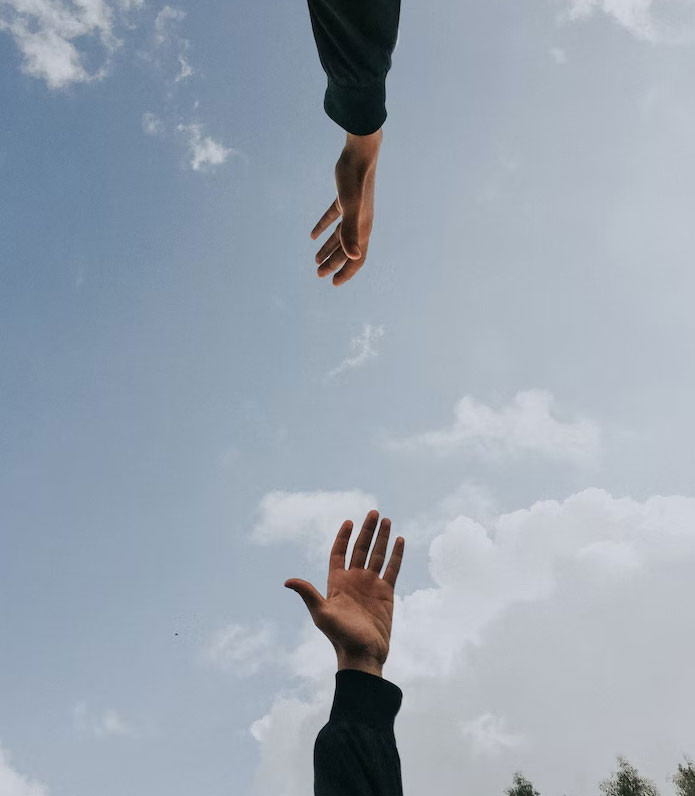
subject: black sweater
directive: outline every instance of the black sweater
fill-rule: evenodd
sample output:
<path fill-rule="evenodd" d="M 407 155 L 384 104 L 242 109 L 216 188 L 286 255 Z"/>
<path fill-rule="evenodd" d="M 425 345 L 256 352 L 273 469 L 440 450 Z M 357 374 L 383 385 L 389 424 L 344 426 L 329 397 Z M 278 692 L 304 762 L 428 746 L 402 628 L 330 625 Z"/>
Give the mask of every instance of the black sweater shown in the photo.
<path fill-rule="evenodd" d="M 397 41 L 400 11 L 400 0 L 308 0 L 311 22 L 321 64 L 329 80 L 324 99 L 324 108 L 329 117 L 348 132 L 358 135 L 368 135 L 378 130 L 386 119 L 385 96 L 385 80 L 391 65 L 391 57 Z"/>
<path fill-rule="evenodd" d="M 394 720 L 402 702 L 402 691 L 394 684 L 378 676 L 352 669 L 344 669 L 336 672 L 336 687 L 329 721 L 318 733 L 314 747 L 314 796 L 402 796 L 400 760 L 393 731 Z"/>

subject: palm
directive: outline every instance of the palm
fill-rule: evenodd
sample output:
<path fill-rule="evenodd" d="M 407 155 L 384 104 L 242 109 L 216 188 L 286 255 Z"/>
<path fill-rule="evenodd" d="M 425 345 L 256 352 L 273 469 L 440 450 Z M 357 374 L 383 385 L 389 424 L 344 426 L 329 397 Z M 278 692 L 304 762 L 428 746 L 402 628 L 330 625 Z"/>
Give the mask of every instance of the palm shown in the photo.
<path fill-rule="evenodd" d="M 393 587 L 379 577 L 378 573 L 362 568 L 338 569 L 331 572 L 328 579 L 327 596 L 323 610 L 316 622 L 317 626 L 338 646 L 348 652 L 366 652 L 371 657 L 384 661 L 388 654 L 393 612 Z"/>
<path fill-rule="evenodd" d="M 379 575 L 385 560 L 391 520 L 383 519 L 366 568 L 367 556 L 378 519 L 378 511 L 369 511 L 354 546 L 349 568 L 345 569 L 345 558 L 352 527 L 351 520 L 342 524 L 331 550 L 326 598 L 322 597 L 311 583 L 296 579 L 287 580 L 285 585 L 296 590 L 304 600 L 316 625 L 329 639 L 336 650 L 356 657 L 362 655 L 381 662 L 385 661 L 388 654 L 393 612 L 393 593 L 403 554 L 404 540 L 398 536 L 382 579 Z"/>

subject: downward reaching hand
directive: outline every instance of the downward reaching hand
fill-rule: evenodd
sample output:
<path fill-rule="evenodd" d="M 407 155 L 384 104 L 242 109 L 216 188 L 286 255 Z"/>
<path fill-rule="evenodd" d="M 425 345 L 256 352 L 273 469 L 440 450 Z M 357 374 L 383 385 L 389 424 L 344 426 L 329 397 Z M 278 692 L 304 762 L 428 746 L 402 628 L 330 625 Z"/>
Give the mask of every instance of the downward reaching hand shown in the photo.
<path fill-rule="evenodd" d="M 342 524 L 331 550 L 326 599 L 321 595 L 310 582 L 293 578 L 283 584 L 294 590 L 302 597 L 316 625 L 331 641 L 337 653 L 339 668 L 357 668 L 380 675 L 389 650 L 393 611 L 393 594 L 404 551 L 404 537 L 397 538 L 382 579 L 379 574 L 385 560 L 390 528 L 390 519 L 382 519 L 377 538 L 365 569 L 367 556 L 379 516 L 378 511 L 373 510 L 368 513 L 354 547 L 349 568 L 345 569 L 345 557 L 353 525 L 349 520 Z"/>
<path fill-rule="evenodd" d="M 342 216 L 341 220 L 317 253 L 315 260 L 319 265 L 317 273 L 320 278 L 335 272 L 332 283 L 337 286 L 346 283 L 365 263 L 373 223 L 374 207 L 375 176 L 379 150 L 383 136 L 382 129 L 374 133 L 366 136 L 358 136 L 348 133 L 345 146 L 335 167 L 337 197 L 312 230 L 311 238 L 316 239 L 335 221 Z"/>

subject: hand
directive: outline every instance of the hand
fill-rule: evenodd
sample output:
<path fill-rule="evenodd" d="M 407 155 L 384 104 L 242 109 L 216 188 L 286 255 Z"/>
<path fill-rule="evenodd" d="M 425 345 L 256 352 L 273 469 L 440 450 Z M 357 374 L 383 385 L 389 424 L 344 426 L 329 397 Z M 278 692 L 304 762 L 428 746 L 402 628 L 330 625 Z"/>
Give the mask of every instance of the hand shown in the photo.
<path fill-rule="evenodd" d="M 336 164 L 335 173 L 337 197 L 310 233 L 314 240 L 342 215 L 342 220 L 318 252 L 315 259 L 319 267 L 316 274 L 322 278 L 337 270 L 332 283 L 337 286 L 346 283 L 365 263 L 374 214 L 374 193 L 376 166 L 383 133 L 381 129 L 367 136 L 358 136 L 348 133 L 345 146 Z"/>
<path fill-rule="evenodd" d="M 349 519 L 342 524 L 331 550 L 326 599 L 311 584 L 301 579 L 290 579 L 283 585 L 296 591 L 303 599 L 316 626 L 329 638 L 337 653 L 339 668 L 357 668 L 381 675 L 381 668 L 388 655 L 392 623 L 394 587 L 403 557 L 404 537 L 397 537 L 383 579 L 379 575 L 385 559 L 391 521 L 386 518 L 382 520 L 375 544 L 370 557 L 368 567 L 364 567 L 379 515 L 376 510 L 371 510 L 367 515 L 354 547 L 349 568 L 345 570 L 345 556 L 353 525 Z"/>

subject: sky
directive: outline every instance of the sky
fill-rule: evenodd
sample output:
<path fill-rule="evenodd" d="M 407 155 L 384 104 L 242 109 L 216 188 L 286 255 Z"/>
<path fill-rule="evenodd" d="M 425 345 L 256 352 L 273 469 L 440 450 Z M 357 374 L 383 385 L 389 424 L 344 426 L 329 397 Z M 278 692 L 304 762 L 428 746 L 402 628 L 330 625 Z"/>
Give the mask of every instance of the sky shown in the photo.
<path fill-rule="evenodd" d="M 376 180 L 376 214 L 366 265 L 340 289 L 316 277 L 311 229 L 335 197 L 333 170 L 345 136 L 321 108 L 325 86 L 305 3 L 162 3 L 146 0 L 0 0 L 0 450 L 0 634 L 0 796 L 258 796 L 311 794 L 313 741 L 329 714 L 336 666 L 333 649 L 284 580 L 299 576 L 324 591 L 329 548 L 342 522 L 377 508 L 407 542 L 395 594 L 393 638 L 383 675 L 404 691 L 395 725 L 405 794 L 501 794 L 520 769 L 544 794 L 594 795 L 621 753 L 669 795 L 678 763 L 695 752 L 692 687 L 695 609 L 694 228 L 695 172 L 695 5 L 685 0 L 516 0 L 403 4 Z"/>

